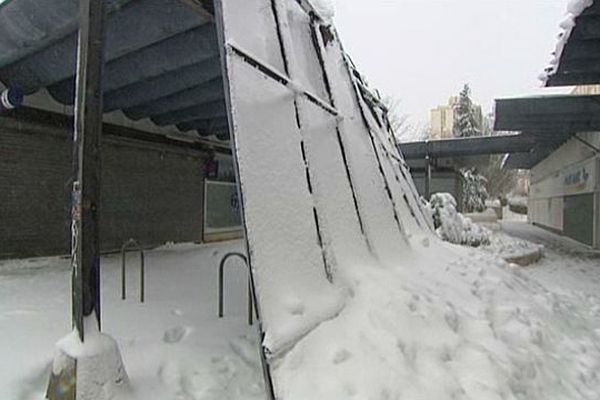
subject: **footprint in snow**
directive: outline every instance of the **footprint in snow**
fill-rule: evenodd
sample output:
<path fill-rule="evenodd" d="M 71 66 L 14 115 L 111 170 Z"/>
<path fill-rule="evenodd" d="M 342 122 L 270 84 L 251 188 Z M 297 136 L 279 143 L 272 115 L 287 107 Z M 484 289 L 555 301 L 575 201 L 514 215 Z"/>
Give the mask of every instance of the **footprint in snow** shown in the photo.
<path fill-rule="evenodd" d="M 164 332 L 162 341 L 169 344 L 173 344 L 181 342 L 184 338 L 188 336 L 192 329 L 188 327 L 179 326 L 170 329 Z"/>
<path fill-rule="evenodd" d="M 351 358 L 352 357 L 352 353 L 351 353 L 346 349 L 338 349 L 333 355 L 333 360 L 332 358 L 333 363 L 337 365 L 345 362 Z"/>

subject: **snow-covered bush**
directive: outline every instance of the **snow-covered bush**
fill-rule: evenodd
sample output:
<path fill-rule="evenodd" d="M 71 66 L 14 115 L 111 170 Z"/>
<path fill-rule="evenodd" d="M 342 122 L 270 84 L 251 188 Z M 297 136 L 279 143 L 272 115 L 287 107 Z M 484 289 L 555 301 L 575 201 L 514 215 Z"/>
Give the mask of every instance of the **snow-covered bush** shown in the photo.
<path fill-rule="evenodd" d="M 490 243 L 490 231 L 474 223 L 456 210 L 457 203 L 453 196 L 448 193 L 438 193 L 431 196 L 430 207 L 433 213 L 434 225 L 436 229 L 436 233 L 444 240 L 452 243 L 476 247 Z"/>
<path fill-rule="evenodd" d="M 466 213 L 479 212 L 483 212 L 487 208 L 485 203 L 488 197 L 488 193 L 486 188 L 487 180 L 486 178 L 478 173 L 473 169 L 461 169 L 461 173 L 463 185 L 463 207 L 462 211 Z"/>
<path fill-rule="evenodd" d="M 528 202 L 526 197 L 522 196 L 513 196 L 515 197 L 510 197 L 508 200 L 509 210 L 517 214 L 521 214 L 525 215 L 528 214 Z"/>

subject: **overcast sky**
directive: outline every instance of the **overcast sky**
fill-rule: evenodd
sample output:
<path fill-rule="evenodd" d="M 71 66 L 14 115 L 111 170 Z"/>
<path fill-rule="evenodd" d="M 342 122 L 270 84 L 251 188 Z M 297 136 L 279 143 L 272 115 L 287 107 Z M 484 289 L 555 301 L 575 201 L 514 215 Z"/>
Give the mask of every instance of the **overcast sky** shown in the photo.
<path fill-rule="evenodd" d="M 555 45 L 560 23 L 564 18 L 568 0 L 335 0 L 335 21 L 346 49 L 371 84 L 400 101 L 402 110 L 417 120 L 426 122 L 430 109 L 439 104 L 445 104 L 450 95 L 458 93 L 464 83 L 470 83 L 474 99 L 482 105 L 485 111 L 491 111 L 494 98 L 543 93 L 537 78 L 550 60 L 550 54 Z"/>

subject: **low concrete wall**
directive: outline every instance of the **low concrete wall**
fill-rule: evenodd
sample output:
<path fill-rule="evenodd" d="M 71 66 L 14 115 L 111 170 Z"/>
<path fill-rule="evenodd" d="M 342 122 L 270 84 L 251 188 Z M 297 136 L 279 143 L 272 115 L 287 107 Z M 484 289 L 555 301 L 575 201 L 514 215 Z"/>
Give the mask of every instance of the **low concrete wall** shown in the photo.
<path fill-rule="evenodd" d="M 152 246 L 168 242 L 201 241 L 202 235 L 204 176 L 203 168 L 205 156 L 201 151 L 105 135 L 103 139 L 103 167 L 100 218 L 101 246 L 104 251 L 116 249 L 127 239 L 134 238 L 144 245 Z M 70 247 L 70 194 L 72 183 L 72 154 L 71 129 L 69 125 L 43 124 L 0 117 L 0 258 L 11 258 L 68 254 Z"/>

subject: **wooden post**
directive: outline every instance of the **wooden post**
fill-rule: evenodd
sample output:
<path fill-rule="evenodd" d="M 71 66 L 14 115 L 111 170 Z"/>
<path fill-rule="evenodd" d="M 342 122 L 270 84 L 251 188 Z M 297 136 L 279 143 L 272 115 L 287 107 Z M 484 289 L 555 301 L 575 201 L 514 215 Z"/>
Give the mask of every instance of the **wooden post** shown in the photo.
<path fill-rule="evenodd" d="M 80 20 L 75 108 L 74 145 L 73 161 L 75 180 L 73 184 L 72 201 L 72 319 L 82 341 L 85 339 L 84 318 L 95 314 L 100 328 L 100 278 L 98 212 L 100 201 L 100 181 L 101 167 L 100 163 L 103 104 L 102 81 L 104 58 L 104 34 L 105 0 L 80 0 Z"/>

